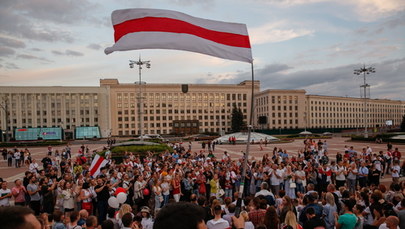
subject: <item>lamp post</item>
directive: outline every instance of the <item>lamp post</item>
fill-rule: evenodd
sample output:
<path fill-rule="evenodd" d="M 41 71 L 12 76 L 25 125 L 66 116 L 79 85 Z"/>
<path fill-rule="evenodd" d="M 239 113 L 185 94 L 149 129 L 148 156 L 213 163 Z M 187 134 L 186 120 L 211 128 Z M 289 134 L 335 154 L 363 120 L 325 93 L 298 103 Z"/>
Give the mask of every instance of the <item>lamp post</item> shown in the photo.
<path fill-rule="evenodd" d="M 368 124 L 368 119 L 367 114 L 368 116 L 367 99 L 370 97 L 368 96 L 367 95 L 367 88 L 370 88 L 370 85 L 366 83 L 366 75 L 368 75 L 371 73 L 375 73 L 375 68 L 371 67 L 366 67 L 364 64 L 363 67 L 354 70 L 354 74 L 357 75 L 363 75 L 363 85 L 360 85 L 360 88 L 363 88 L 361 97 L 362 95 L 364 99 L 364 137 L 367 138 L 368 138 L 368 130 L 367 132 Z"/>
<path fill-rule="evenodd" d="M 130 62 L 129 64 L 130 68 L 134 68 L 134 65 L 138 65 L 139 73 L 139 78 L 138 85 L 139 83 L 138 90 L 138 97 L 139 107 L 138 111 L 139 125 L 140 141 L 143 141 L 144 138 L 143 133 L 143 111 L 142 84 L 142 76 L 141 74 L 142 70 L 142 66 L 145 65 L 148 70 L 151 66 L 150 61 L 142 61 L 140 57 L 138 61 L 130 60 L 128 61 Z"/>
<path fill-rule="evenodd" d="M 7 97 L 3 97 L 2 100 L 3 103 L 4 101 L 4 106 L 1 102 L 0 105 L 0 109 L 1 107 L 4 111 L 5 115 L 5 142 L 8 142 L 9 140 L 9 129 L 8 125 L 9 119 L 8 102 L 8 98 Z M 1 133 L 2 135 L 4 134 L 2 133 Z"/>

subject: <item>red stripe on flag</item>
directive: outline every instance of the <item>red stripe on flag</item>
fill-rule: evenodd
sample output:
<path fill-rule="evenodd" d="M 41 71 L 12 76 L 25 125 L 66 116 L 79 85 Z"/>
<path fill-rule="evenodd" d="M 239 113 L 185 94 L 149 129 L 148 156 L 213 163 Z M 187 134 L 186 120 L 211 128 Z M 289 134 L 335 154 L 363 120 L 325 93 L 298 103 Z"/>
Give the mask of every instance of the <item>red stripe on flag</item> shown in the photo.
<path fill-rule="evenodd" d="M 184 21 L 179 20 L 170 18 L 150 17 L 146 17 L 142 18 L 136 19 L 126 21 L 119 24 L 114 25 L 115 35 L 115 43 L 122 37 L 129 33 L 142 32 L 162 32 L 181 33 L 193 35 L 218 43 L 230 46 L 245 48 L 251 48 L 250 44 L 249 37 L 245 35 L 236 34 L 232 33 L 215 31 L 203 28 Z"/>
<path fill-rule="evenodd" d="M 104 158 L 100 156 L 98 160 L 96 162 L 94 166 L 90 171 L 91 176 L 92 175 L 97 171 L 101 164 L 104 160 Z"/>

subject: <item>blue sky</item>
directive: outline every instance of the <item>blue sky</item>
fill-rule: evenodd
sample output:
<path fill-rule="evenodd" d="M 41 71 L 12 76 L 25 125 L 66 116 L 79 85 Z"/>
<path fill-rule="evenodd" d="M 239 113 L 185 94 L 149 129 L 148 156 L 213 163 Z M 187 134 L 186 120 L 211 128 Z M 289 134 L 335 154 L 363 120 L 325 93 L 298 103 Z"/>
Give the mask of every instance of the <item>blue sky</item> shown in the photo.
<path fill-rule="evenodd" d="M 198 17 L 222 21 L 243 23 L 247 24 L 252 46 L 256 79 L 261 80 L 262 89 L 305 89 L 310 94 L 315 94 L 359 97 L 359 86 L 362 82 L 361 78 L 353 74 L 353 69 L 358 68 L 365 64 L 376 68 L 376 73 L 368 77 L 368 83 L 372 85 L 371 98 L 405 99 L 405 1 L 401 0 L 204 0 L 170 0 L 138 1 L 122 0 L 111 1 L 81 0 L 1 0 L 0 5 L 0 86 L 99 86 L 99 78 L 117 78 L 124 83 L 130 83 L 137 80 L 138 70 L 128 68 L 128 59 L 137 59 L 140 54 L 144 60 L 151 60 L 152 68 L 143 72 L 143 80 L 149 83 L 237 83 L 250 78 L 250 65 L 242 62 L 232 61 L 189 52 L 170 50 L 141 50 L 113 53 L 107 56 L 103 49 L 113 44 L 113 30 L 110 19 L 111 12 L 117 9 L 141 7 L 176 10 Z"/>

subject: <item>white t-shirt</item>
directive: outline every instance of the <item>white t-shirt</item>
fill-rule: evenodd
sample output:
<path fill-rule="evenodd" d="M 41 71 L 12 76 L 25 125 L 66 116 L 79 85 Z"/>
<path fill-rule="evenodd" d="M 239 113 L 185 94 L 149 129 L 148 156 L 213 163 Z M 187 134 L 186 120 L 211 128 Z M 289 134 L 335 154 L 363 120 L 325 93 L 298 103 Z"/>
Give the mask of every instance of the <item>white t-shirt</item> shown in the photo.
<path fill-rule="evenodd" d="M 230 225 L 229 225 L 228 221 L 225 220 L 221 218 L 222 219 L 220 219 L 216 221 L 213 219 L 208 221 L 207 224 L 207 228 L 210 229 L 220 229 L 229 228 Z"/>
<path fill-rule="evenodd" d="M 304 177 L 306 176 L 305 171 L 301 170 L 297 170 L 295 173 L 295 175 L 296 175 L 300 177 Z M 297 177 L 296 180 L 296 182 L 300 184 L 302 183 L 302 179 L 301 179 Z"/>
<path fill-rule="evenodd" d="M 392 167 L 392 177 L 399 177 L 400 167 L 399 165 L 396 165 Z M 394 172 L 395 171 L 397 172 Z"/>
<path fill-rule="evenodd" d="M 283 170 L 279 170 L 277 169 L 274 175 L 273 173 L 270 178 L 271 184 L 272 185 L 279 185 L 280 183 L 280 179 L 276 177 L 276 175 L 275 174 L 277 174 L 278 176 L 282 176 L 282 175 L 281 171 Z M 271 169 L 270 172 L 271 170 L 270 174 L 271 173 L 275 170 Z"/>
<path fill-rule="evenodd" d="M 0 201 L 0 206 L 10 206 L 10 205 L 9 201 L 11 197 L 6 198 L 2 199 Z M 0 196 L 2 197 L 11 193 L 11 190 L 9 189 L 3 190 L 5 189 L 0 189 Z"/>

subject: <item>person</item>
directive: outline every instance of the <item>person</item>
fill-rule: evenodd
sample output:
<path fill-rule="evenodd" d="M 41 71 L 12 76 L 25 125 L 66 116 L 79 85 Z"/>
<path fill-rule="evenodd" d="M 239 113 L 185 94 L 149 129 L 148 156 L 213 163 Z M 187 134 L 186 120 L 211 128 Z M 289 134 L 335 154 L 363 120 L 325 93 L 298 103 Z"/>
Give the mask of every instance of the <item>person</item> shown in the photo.
<path fill-rule="evenodd" d="M 249 222 L 248 213 L 246 211 L 242 211 L 240 214 L 241 218 L 242 216 L 245 222 L 244 229 L 255 229 L 255 228 L 252 222 L 250 220 Z"/>
<path fill-rule="evenodd" d="M 357 222 L 355 228 L 356 229 L 363 229 L 364 225 L 365 219 L 363 215 L 363 212 L 365 208 L 365 206 L 360 204 L 356 204 L 353 209 L 353 213 L 357 216 Z"/>
<path fill-rule="evenodd" d="M 79 212 L 75 211 L 72 211 L 74 212 L 71 212 L 69 216 L 70 222 L 67 229 L 82 229 L 82 227 L 81 226 L 77 224 L 80 218 L 79 216 Z"/>
<path fill-rule="evenodd" d="M 98 224 L 97 217 L 93 216 L 89 216 L 89 217 L 86 221 L 86 229 L 97 229 L 98 227 L 97 228 Z"/>
<path fill-rule="evenodd" d="M 153 227 L 153 221 L 151 215 L 150 208 L 146 206 L 143 206 L 140 212 L 142 217 L 141 224 L 143 229 L 152 229 Z"/>
<path fill-rule="evenodd" d="M 92 202 L 92 198 L 93 196 L 91 191 L 90 190 L 90 184 L 86 182 L 84 182 L 80 194 L 81 204 L 81 208 L 85 210 L 87 210 L 88 214 L 91 214 L 93 209 Z"/>
<path fill-rule="evenodd" d="M 347 184 L 349 188 L 350 193 L 354 194 L 356 189 L 356 182 L 358 171 L 355 163 L 351 163 L 349 168 L 347 174 L 348 172 L 347 179 Z"/>
<path fill-rule="evenodd" d="M 107 213 L 108 204 L 108 200 L 110 196 L 109 191 L 110 187 L 110 183 L 108 181 L 104 181 L 102 178 L 98 178 L 97 180 L 97 184 L 95 187 L 95 191 L 97 195 L 97 203 L 98 217 L 98 221 L 101 222 L 105 220 Z"/>
<path fill-rule="evenodd" d="M 138 228 L 136 224 L 134 224 L 133 217 L 130 213 L 127 213 L 122 216 L 122 221 L 123 225 L 122 229 L 133 229 Z"/>
<path fill-rule="evenodd" d="M 228 222 L 229 221 L 224 220 L 221 216 L 222 212 L 222 209 L 220 205 L 217 205 L 213 207 L 214 213 L 214 219 L 209 220 L 207 223 L 207 228 L 210 229 L 224 229 L 229 227 L 230 226 Z"/>
<path fill-rule="evenodd" d="M 33 210 L 30 209 L 25 207 L 19 206 L 9 206 L 7 207 L 0 207 L 0 224 L 2 229 L 25 229 L 29 228 L 32 229 L 41 229 L 41 225 L 37 218 L 35 216 Z"/>
<path fill-rule="evenodd" d="M 110 220 L 106 220 L 102 222 L 101 225 L 101 229 L 115 229 L 114 227 L 114 223 Z"/>
<path fill-rule="evenodd" d="M 394 161 L 393 164 L 391 171 L 392 171 L 392 177 L 393 183 L 399 183 L 399 176 L 401 169 L 399 165 L 399 161 Z"/>
<path fill-rule="evenodd" d="M 323 217 L 325 221 L 326 227 L 328 229 L 333 229 L 335 226 L 335 218 L 334 213 L 337 212 L 337 207 L 335 201 L 334 195 L 330 192 L 328 192 L 325 197 L 326 201 L 326 205 L 324 205 L 323 210 Z"/>
<path fill-rule="evenodd" d="M 307 208 L 304 213 L 305 214 L 307 219 L 308 219 L 303 225 L 303 229 L 313 229 L 318 228 L 316 229 L 326 228 L 326 226 L 324 222 L 320 217 L 315 214 L 315 209 L 312 207 L 308 208 Z"/>
<path fill-rule="evenodd" d="M 269 206 L 271 207 L 267 208 L 266 213 L 264 219 L 264 226 L 268 229 L 279 229 L 279 225 L 280 223 L 279 218 L 277 214 L 276 210 L 273 206 Z"/>
<path fill-rule="evenodd" d="M 62 211 L 56 210 L 53 214 L 53 218 L 55 222 L 52 228 L 53 229 L 66 229 L 66 228 L 63 222 L 64 218 L 64 215 Z"/>
<path fill-rule="evenodd" d="M 80 226 L 81 226 L 85 225 L 87 220 L 89 216 L 89 212 L 88 214 L 87 210 L 83 209 L 79 211 L 79 218 L 80 216 L 78 223 L 76 223 Z"/>
<path fill-rule="evenodd" d="M 154 224 L 153 229 L 165 229 L 169 228 L 184 229 L 203 229 L 207 227 L 204 220 L 204 209 L 197 205 L 187 202 L 176 202 L 174 203 L 170 203 L 164 206 L 156 215 Z M 244 228 L 245 223 L 243 217 L 237 217 L 233 216 L 232 221 L 235 228 Z"/>
<path fill-rule="evenodd" d="M 344 207 L 344 214 L 339 216 L 336 212 L 335 215 L 335 219 L 337 223 L 336 224 L 336 229 L 354 229 L 356 225 L 357 221 L 357 217 L 356 216 L 353 212 L 353 207 L 355 206 L 356 202 L 354 199 L 348 199 L 343 201 Z"/>
<path fill-rule="evenodd" d="M 294 212 L 290 211 L 288 211 L 285 218 L 284 223 L 284 227 L 282 228 L 285 228 L 287 226 L 291 226 L 292 228 L 293 229 L 302 229 L 302 226 L 297 222 L 297 218 Z"/>
<path fill-rule="evenodd" d="M 369 172 L 369 170 L 366 166 L 366 164 L 363 160 L 363 162 L 361 162 L 361 167 L 359 167 L 358 172 L 358 179 L 360 187 L 362 188 L 367 186 L 367 180 Z"/>
<path fill-rule="evenodd" d="M 261 223 L 263 218 L 266 214 L 266 210 L 260 208 L 260 204 L 261 200 L 259 197 L 255 197 L 252 201 L 253 207 L 252 205 L 253 209 L 250 211 L 249 212 L 249 218 L 251 221 L 255 226 L 256 227 Z"/>
<path fill-rule="evenodd" d="M 0 207 L 3 207 L 10 206 L 10 200 L 12 196 L 11 190 L 7 188 L 7 181 L 3 181 L 1 184 L 0 195 Z"/>
<path fill-rule="evenodd" d="M 401 200 L 399 212 L 398 210 L 397 214 L 400 221 L 400 228 L 405 228 L 405 198 Z"/>
<path fill-rule="evenodd" d="M 30 182 L 27 187 L 28 194 L 30 195 L 30 199 L 29 206 L 35 213 L 35 215 L 39 215 L 41 206 L 40 203 L 41 197 L 39 193 L 41 189 L 37 183 L 37 179 L 36 176 L 32 176 L 30 180 Z"/>
<path fill-rule="evenodd" d="M 398 217 L 394 216 L 388 216 L 386 219 L 385 223 L 381 225 L 380 225 L 379 229 L 400 229 L 399 225 L 399 221 Z"/>

